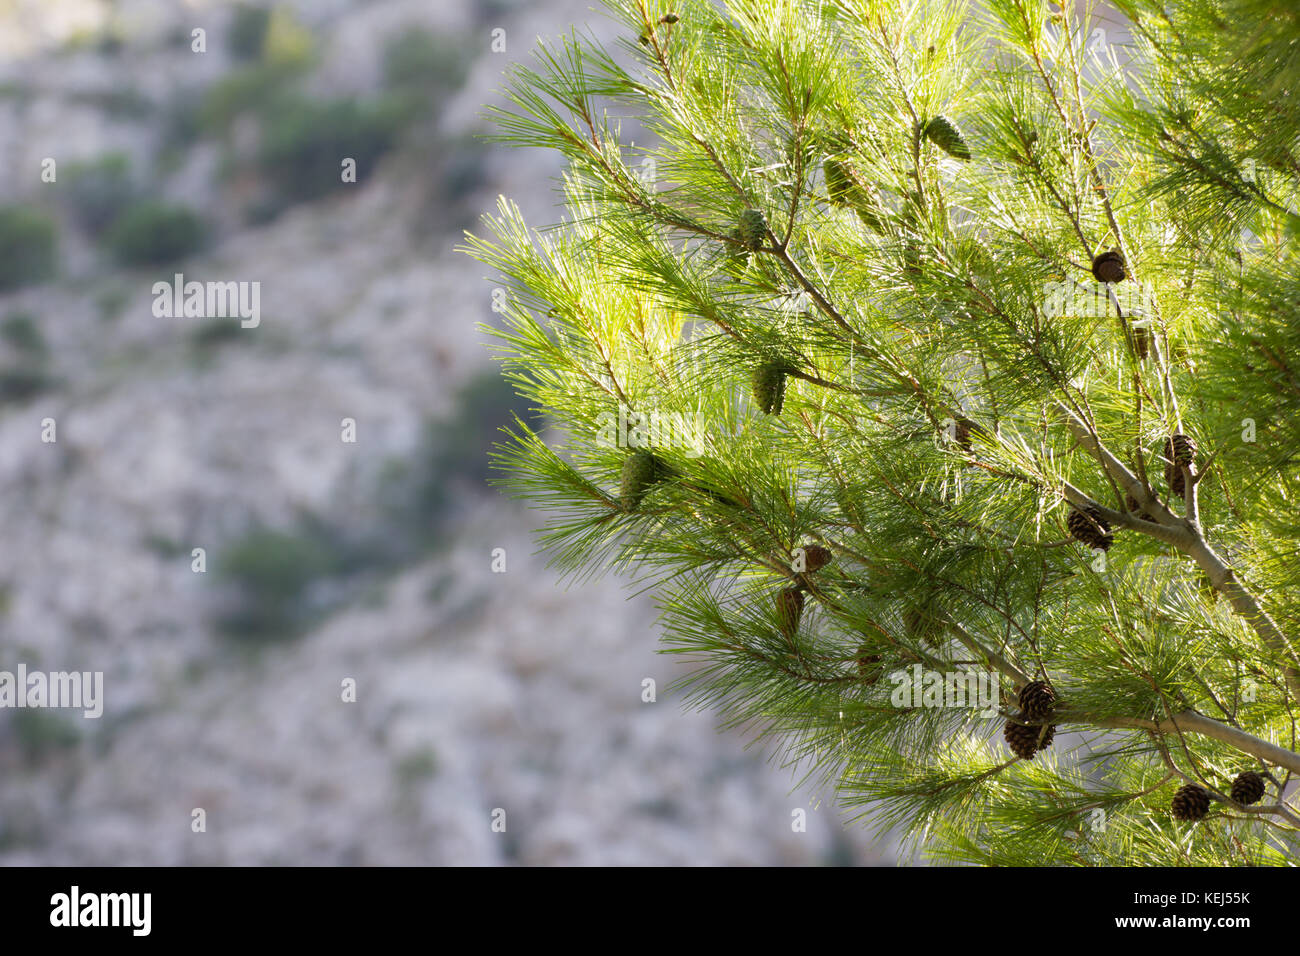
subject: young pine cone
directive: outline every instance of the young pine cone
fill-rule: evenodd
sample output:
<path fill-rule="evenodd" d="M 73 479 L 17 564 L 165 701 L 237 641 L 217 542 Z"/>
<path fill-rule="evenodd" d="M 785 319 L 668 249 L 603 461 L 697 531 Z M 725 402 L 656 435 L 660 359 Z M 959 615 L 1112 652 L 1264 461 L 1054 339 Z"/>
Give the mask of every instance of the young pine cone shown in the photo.
<path fill-rule="evenodd" d="M 745 248 L 754 252 L 760 248 L 767 235 L 767 223 L 762 211 L 751 208 L 743 211 L 739 220 L 737 229 L 738 237 Z"/>
<path fill-rule="evenodd" d="M 950 156 L 964 160 L 971 160 L 971 152 L 958 129 L 953 122 L 943 115 L 936 115 L 923 127 L 923 135 Z"/>
<path fill-rule="evenodd" d="M 778 360 L 770 360 L 756 367 L 752 375 L 752 393 L 756 403 L 765 414 L 780 416 L 783 407 L 786 384 L 786 375 L 790 366 L 786 362 Z"/>
<path fill-rule="evenodd" d="M 664 470 L 663 465 L 655 455 L 641 448 L 631 454 L 624 461 L 621 474 L 620 500 L 623 510 L 630 513 L 636 511 L 649 488 L 662 477 Z"/>

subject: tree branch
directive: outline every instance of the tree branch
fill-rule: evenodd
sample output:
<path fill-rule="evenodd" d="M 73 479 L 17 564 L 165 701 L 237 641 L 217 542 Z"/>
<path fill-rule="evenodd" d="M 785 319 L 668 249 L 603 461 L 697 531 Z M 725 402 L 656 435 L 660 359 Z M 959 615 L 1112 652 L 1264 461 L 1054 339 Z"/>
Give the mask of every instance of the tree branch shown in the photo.
<path fill-rule="evenodd" d="M 1175 714 L 1164 720 L 1157 720 L 1127 717 L 1102 717 L 1064 711 L 1058 715 L 1060 722 L 1085 723 L 1104 728 L 1145 730 L 1163 734 L 1190 732 L 1218 740 L 1259 758 L 1267 763 L 1300 773 L 1300 755 L 1284 748 L 1191 710 L 1187 710 Z"/>
<path fill-rule="evenodd" d="M 1292 663 L 1282 665 L 1286 682 L 1293 698 L 1300 702 L 1300 654 L 1265 611 L 1251 592 L 1238 581 L 1234 572 L 1204 539 L 1198 524 L 1179 517 L 1158 501 L 1152 500 L 1136 476 L 1099 441 L 1079 416 L 1061 402 L 1057 406 L 1066 417 L 1067 426 L 1081 446 L 1100 462 L 1109 474 L 1150 513 L 1154 513 L 1158 524 L 1142 520 L 1129 513 L 1116 512 L 1096 504 L 1089 497 L 1067 482 L 1065 489 L 1067 499 L 1076 504 L 1096 506 L 1107 520 L 1142 532 L 1170 544 L 1195 561 L 1217 590 L 1225 595 L 1233 608 L 1254 630 L 1268 648 L 1279 655 L 1291 658 Z M 1184 469 L 1185 481 L 1190 481 L 1188 469 Z"/>

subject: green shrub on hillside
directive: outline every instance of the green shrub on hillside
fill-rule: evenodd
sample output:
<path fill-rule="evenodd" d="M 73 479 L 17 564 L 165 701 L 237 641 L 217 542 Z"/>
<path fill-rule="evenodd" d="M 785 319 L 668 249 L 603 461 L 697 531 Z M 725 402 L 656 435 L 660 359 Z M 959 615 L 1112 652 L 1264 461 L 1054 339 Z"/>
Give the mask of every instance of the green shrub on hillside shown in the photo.
<path fill-rule="evenodd" d="M 130 177 L 128 156 L 121 153 L 112 153 L 90 162 L 69 164 L 63 172 L 61 194 L 73 217 L 92 237 L 100 236 L 135 199 L 135 190 Z"/>
<path fill-rule="evenodd" d="M 0 292 L 6 291 L 42 282 L 53 276 L 56 264 L 56 227 L 52 220 L 38 212 L 22 207 L 11 206 L 0 208 Z"/>
<path fill-rule="evenodd" d="M 343 160 L 350 157 L 357 162 L 357 182 L 363 181 L 372 173 L 377 160 L 394 146 L 405 120 L 405 112 L 396 101 L 389 100 L 367 103 L 344 99 L 320 103 L 301 101 L 282 105 L 272 111 L 264 124 L 260 163 L 272 189 L 287 200 L 302 201 L 318 198 L 343 186 L 341 177 Z"/>
<path fill-rule="evenodd" d="M 163 265 L 182 259 L 200 250 L 206 242 L 207 230 L 198 214 L 186 207 L 174 205 L 160 200 L 145 200 L 136 204 L 119 216 L 106 234 L 105 243 L 114 259 L 121 264 L 128 266 Z"/>
<path fill-rule="evenodd" d="M 262 54 L 271 17 L 271 11 L 267 8 L 240 3 L 235 9 L 226 36 L 226 45 L 233 58 L 240 60 L 258 60 Z"/>

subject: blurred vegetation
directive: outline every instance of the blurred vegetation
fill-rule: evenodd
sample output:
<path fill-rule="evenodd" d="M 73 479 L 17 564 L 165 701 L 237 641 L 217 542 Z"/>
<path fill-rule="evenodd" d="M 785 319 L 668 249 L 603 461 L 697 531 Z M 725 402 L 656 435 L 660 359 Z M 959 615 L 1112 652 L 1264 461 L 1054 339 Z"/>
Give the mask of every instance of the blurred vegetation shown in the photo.
<path fill-rule="evenodd" d="M 259 114 L 286 97 L 295 82 L 304 72 L 299 65 L 271 64 L 257 63 L 230 72 L 211 85 L 204 94 L 194 114 L 193 129 L 205 136 L 224 136 L 236 118 L 244 114 Z M 178 116 L 174 121 L 180 131 L 187 132 L 185 118 Z"/>
<path fill-rule="evenodd" d="M 121 87 L 103 90 L 82 91 L 69 94 L 68 101 L 99 109 L 108 116 L 124 120 L 147 120 L 153 117 L 155 110 L 154 102 L 140 90 L 132 87 Z"/>
<path fill-rule="evenodd" d="M 12 725 L 18 744 L 27 763 L 38 764 L 53 755 L 74 747 L 80 742 L 80 734 L 75 724 L 68 718 L 53 710 L 37 708 L 23 708 L 13 711 Z"/>
<path fill-rule="evenodd" d="M 216 580 L 229 589 L 230 600 L 214 621 L 221 634 L 254 646 L 295 638 L 335 607 L 364 595 L 375 579 L 420 558 L 446 540 L 442 530 L 453 514 L 456 497 L 487 490 L 488 451 L 499 436 L 498 429 L 513 423 L 515 413 L 528 420 L 528 411 L 499 373 L 489 371 L 469 381 L 460 392 L 456 413 L 432 424 L 412 459 L 395 462 L 382 477 L 375 497 L 382 503 L 380 518 L 352 531 L 315 517 L 304 519 L 288 530 L 257 527 L 225 548 L 218 559 Z"/>
<path fill-rule="evenodd" d="M 43 365 L 14 364 L 0 368 L 0 403 L 19 402 L 25 401 L 49 389 L 53 385 L 53 380 Z"/>
<path fill-rule="evenodd" d="M 310 70 L 316 59 L 315 42 L 310 32 L 296 21 L 286 8 L 261 9 L 246 7 L 236 12 L 227 39 L 228 49 L 245 64 L 228 73 L 209 88 L 197 108 L 195 126 L 203 135 L 216 136 L 225 134 L 236 117 L 245 114 L 262 115 L 289 95 L 295 83 Z"/>
<path fill-rule="evenodd" d="M 297 21 L 291 9 L 282 5 L 262 6 L 241 2 L 234 8 L 226 35 L 226 49 L 236 61 L 251 61 L 282 66 L 294 64 L 305 65 L 315 57 L 315 42 L 309 30 Z"/>
<path fill-rule="evenodd" d="M 205 352 L 225 344 L 238 340 L 245 331 L 239 321 L 225 317 L 206 319 L 199 323 L 190 334 L 190 342 L 193 348 L 201 352 Z"/>
<path fill-rule="evenodd" d="M 316 53 L 316 43 L 309 29 L 298 22 L 289 7 L 275 5 L 272 9 L 262 42 L 261 59 L 265 64 L 294 65 L 305 68 L 315 61 Z"/>
<path fill-rule="evenodd" d="M 397 761 L 394 767 L 394 771 L 400 786 L 413 787 L 436 776 L 438 769 L 437 755 L 431 748 L 425 747 L 406 754 Z"/>
<path fill-rule="evenodd" d="M 56 268 L 56 226 L 50 218 L 34 210 L 19 206 L 0 207 L 0 292 L 40 283 L 52 277 Z"/>
<path fill-rule="evenodd" d="M 129 293 L 125 287 L 117 285 L 111 285 L 97 293 L 95 297 L 96 308 L 102 321 L 113 321 L 120 317 L 129 299 Z"/>
<path fill-rule="evenodd" d="M 271 18 L 271 12 L 269 8 L 247 4 L 240 4 L 235 7 L 226 36 L 227 49 L 235 60 L 256 60 L 261 58 Z"/>
<path fill-rule="evenodd" d="M 513 425 L 516 415 L 538 427 L 534 414 L 502 376 L 491 370 L 469 380 L 459 391 L 454 415 L 427 423 L 419 450 L 412 460 L 394 462 L 386 472 L 380 496 L 386 507 L 389 525 L 402 531 L 416 552 L 432 546 L 457 494 L 489 491 L 487 480 L 492 472 L 487 454 L 502 437 L 500 430 Z"/>
<path fill-rule="evenodd" d="M 323 102 L 298 101 L 279 104 L 268 112 L 259 159 L 260 165 L 271 189 L 287 203 L 314 199 L 341 188 L 342 159 L 346 157 L 357 161 L 357 183 L 363 182 L 373 171 L 376 161 L 393 147 L 408 118 L 406 108 L 390 98 L 370 102 L 342 99 Z"/>
<path fill-rule="evenodd" d="M 63 171 L 63 186 L 60 193 L 74 221 L 93 238 L 100 236 L 138 197 L 130 175 L 129 158 L 123 153 L 112 153 L 90 162 L 68 164 Z"/>
<path fill-rule="evenodd" d="M 477 489 L 485 489 L 492 472 L 488 456 L 495 444 L 502 440 L 501 429 L 514 427 L 516 415 L 537 429 L 541 424 L 536 414 L 516 392 L 510 382 L 494 370 L 484 372 L 469 380 L 457 394 L 458 409 L 454 417 L 440 421 L 431 426 L 429 440 L 432 470 L 438 477 L 437 483 L 444 486 L 450 482 L 459 482 L 471 485 Z"/>
<path fill-rule="evenodd" d="M 312 524 L 290 532 L 257 527 L 223 551 L 218 566 L 218 579 L 232 586 L 235 594 L 235 603 L 218 617 L 217 626 L 229 636 L 253 642 L 284 640 L 296 636 L 314 617 L 308 592 L 315 580 L 340 571 L 342 564 L 328 535 Z"/>
<path fill-rule="evenodd" d="M 5 317 L 0 323 L 0 338 L 14 350 L 32 357 L 43 358 L 48 352 L 48 346 L 35 317 L 29 312 L 14 312 Z"/>
<path fill-rule="evenodd" d="M 195 144 L 203 133 L 202 120 L 207 96 L 194 90 L 182 90 L 175 93 L 162 112 L 160 125 L 161 145 L 158 161 L 159 167 L 174 168 L 179 166 L 185 151 Z"/>
<path fill-rule="evenodd" d="M 385 47 L 383 62 L 384 86 L 390 91 L 415 98 L 426 111 L 436 115 L 441 105 L 440 100 L 463 85 L 471 61 L 470 48 L 461 38 L 439 34 L 423 29 L 415 28 L 402 31 L 389 39 Z"/>
<path fill-rule="evenodd" d="M 104 236 L 104 243 L 115 260 L 124 266 L 163 265 L 182 259 L 202 249 L 206 243 L 207 231 L 199 215 L 189 208 L 154 199 L 139 200 L 119 215 Z"/>
<path fill-rule="evenodd" d="M 32 398 L 51 387 L 54 382 L 47 369 L 48 346 L 36 320 L 30 313 L 18 312 L 9 314 L 0 324 L 0 338 L 16 355 L 0 367 L 0 403 L 22 402 Z"/>

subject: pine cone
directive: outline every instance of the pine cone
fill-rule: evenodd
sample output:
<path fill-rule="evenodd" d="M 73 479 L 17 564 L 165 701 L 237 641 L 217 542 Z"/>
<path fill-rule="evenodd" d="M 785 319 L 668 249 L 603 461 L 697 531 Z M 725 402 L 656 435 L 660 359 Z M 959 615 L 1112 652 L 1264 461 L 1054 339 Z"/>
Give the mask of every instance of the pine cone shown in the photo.
<path fill-rule="evenodd" d="M 814 544 L 803 546 L 805 572 L 816 572 L 830 563 L 834 556 L 831 550 L 823 546 Z"/>
<path fill-rule="evenodd" d="M 1021 689 L 1018 699 L 1021 710 L 1028 717 L 1034 719 L 1041 719 L 1050 715 L 1056 706 L 1056 695 L 1053 689 L 1047 682 L 1035 680 L 1027 684 Z"/>
<path fill-rule="evenodd" d="M 1056 729 L 1056 725 L 1048 725 L 1036 729 L 1041 730 L 1041 739 L 1039 740 L 1038 749 L 1040 752 L 1048 748 L 1053 742 Z"/>
<path fill-rule="evenodd" d="M 827 157 L 823 162 L 828 198 L 836 205 L 854 209 L 866 227 L 878 232 L 884 227 L 877 213 L 871 191 L 847 162 Z"/>
<path fill-rule="evenodd" d="M 954 435 L 954 439 L 959 448 L 964 452 L 968 453 L 972 450 L 971 435 L 972 428 L 975 427 L 975 423 L 967 417 L 960 417 L 955 420 Z"/>
<path fill-rule="evenodd" d="M 835 204 L 843 206 L 849 206 L 853 204 L 854 191 L 856 185 L 846 165 L 838 160 L 828 158 L 823 161 L 823 167 L 829 199 Z"/>
<path fill-rule="evenodd" d="M 760 248 L 767 235 L 767 224 L 763 213 L 757 209 L 750 208 L 743 211 L 738 224 L 738 237 L 744 246 L 751 251 L 755 251 Z"/>
<path fill-rule="evenodd" d="M 970 150 L 957 127 L 946 117 L 942 115 L 936 115 L 926 124 L 923 131 L 925 136 L 937 146 L 949 155 L 959 159 L 968 160 L 972 157 Z"/>
<path fill-rule="evenodd" d="M 1196 452 L 1196 446 L 1194 440 L 1184 434 L 1175 434 L 1172 439 L 1173 451 L 1174 464 L 1190 466 L 1193 464 Z"/>
<path fill-rule="evenodd" d="M 1143 510 L 1135 497 L 1130 494 L 1126 496 L 1126 503 L 1128 510 L 1140 519 L 1154 522 L 1155 518 Z"/>
<path fill-rule="evenodd" d="M 1135 323 L 1131 327 L 1135 352 L 1139 361 L 1145 361 L 1149 356 L 1151 337 L 1150 329 L 1145 325 L 1139 325 Z"/>
<path fill-rule="evenodd" d="M 1034 755 L 1050 746 L 1054 738 L 1055 727 L 1050 725 L 1046 726 L 1028 726 L 1015 719 L 1009 719 L 1004 728 L 1004 738 L 1010 750 L 1017 756 L 1023 759 L 1031 759 Z"/>
<path fill-rule="evenodd" d="M 1089 507 L 1086 512 L 1072 507 L 1067 520 L 1067 527 L 1072 537 L 1092 549 L 1108 551 L 1114 541 L 1108 524 L 1097 509 Z"/>
<path fill-rule="evenodd" d="M 1258 802 L 1265 794 L 1265 783 L 1262 775 L 1253 771 L 1247 771 L 1238 775 L 1233 782 L 1230 794 L 1232 799 L 1236 802 L 1243 805 L 1251 805 Z"/>
<path fill-rule="evenodd" d="M 882 663 L 884 655 L 877 653 L 871 653 L 870 645 L 863 645 L 859 650 L 856 659 L 857 670 L 860 678 L 867 686 L 874 686 L 883 674 L 885 669 Z"/>
<path fill-rule="evenodd" d="M 797 587 L 792 587 L 781 590 L 777 599 L 777 611 L 782 633 L 788 636 L 793 636 L 798 629 L 804 606 L 805 598 L 801 589 Z"/>
<path fill-rule="evenodd" d="M 642 449 L 634 452 L 625 459 L 621 475 L 621 501 L 623 510 L 630 513 L 637 509 L 649 488 L 659 479 L 663 472 L 663 466 L 651 452 Z"/>
<path fill-rule="evenodd" d="M 765 362 L 754 370 L 752 380 L 752 390 L 755 401 L 765 414 L 780 415 L 783 407 L 786 380 L 787 363 L 781 361 L 773 360 Z"/>
<path fill-rule="evenodd" d="M 1181 787 L 1176 793 L 1171 803 L 1171 813 L 1175 819 L 1186 821 L 1196 821 L 1202 819 L 1208 812 L 1210 805 L 1210 797 L 1207 791 L 1198 785 L 1189 783 Z"/>
<path fill-rule="evenodd" d="M 1112 249 L 1098 255 L 1094 260 L 1092 266 L 1092 273 L 1099 282 L 1116 283 L 1123 281 L 1127 276 L 1124 261 L 1118 250 Z"/>
<path fill-rule="evenodd" d="M 1170 439 L 1166 439 L 1164 444 L 1165 472 L 1166 481 L 1172 492 L 1180 498 L 1184 498 L 1186 489 L 1182 466 L 1189 466 L 1193 464 L 1196 452 L 1195 442 L 1186 435 L 1176 434 Z"/>

